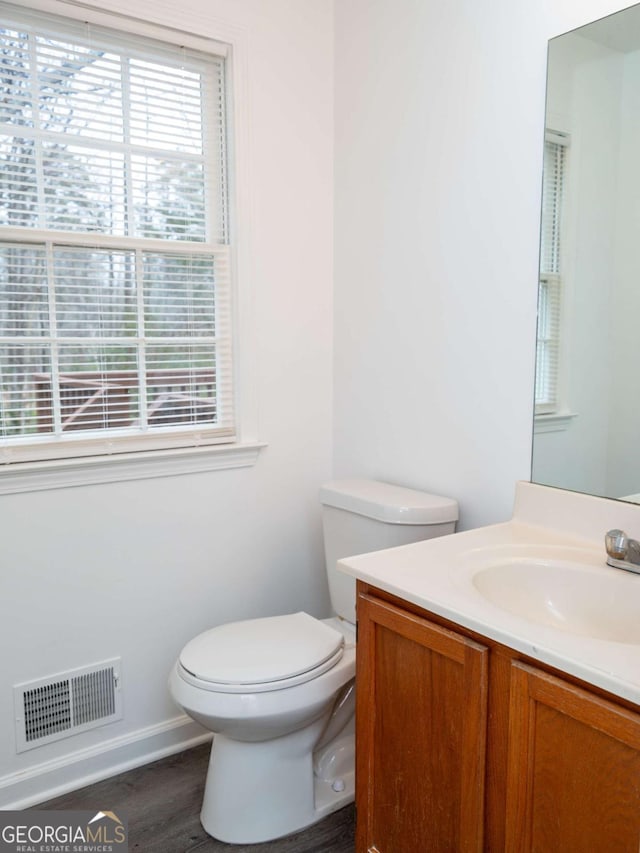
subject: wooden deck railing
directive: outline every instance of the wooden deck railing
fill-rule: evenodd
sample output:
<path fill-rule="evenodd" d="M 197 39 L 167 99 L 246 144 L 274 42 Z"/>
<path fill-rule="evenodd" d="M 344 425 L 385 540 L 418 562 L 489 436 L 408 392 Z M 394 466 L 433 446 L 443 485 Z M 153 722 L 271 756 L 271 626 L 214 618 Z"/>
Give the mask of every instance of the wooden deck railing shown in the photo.
<path fill-rule="evenodd" d="M 62 431 L 125 427 L 139 424 L 140 420 L 138 399 L 139 387 L 137 373 L 122 371 L 100 372 L 66 372 L 59 375 Z M 191 370 L 167 369 L 147 370 L 146 375 L 147 397 L 146 415 L 148 424 L 154 426 L 214 422 L 216 413 L 215 390 L 215 371 L 206 367 Z M 53 428 L 53 400 L 50 374 L 37 373 L 33 375 L 36 401 L 36 415 L 39 432 L 51 432 Z"/>

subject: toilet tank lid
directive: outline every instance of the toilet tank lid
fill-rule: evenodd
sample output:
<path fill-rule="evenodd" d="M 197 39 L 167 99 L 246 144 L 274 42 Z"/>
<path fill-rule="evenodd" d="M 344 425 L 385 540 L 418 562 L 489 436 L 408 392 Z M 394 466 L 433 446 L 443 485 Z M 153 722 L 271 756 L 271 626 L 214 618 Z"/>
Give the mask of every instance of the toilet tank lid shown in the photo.
<path fill-rule="evenodd" d="M 390 524 L 428 525 L 455 522 L 458 518 L 458 503 L 453 499 L 378 481 L 363 479 L 332 480 L 320 489 L 320 501 L 323 505 L 345 510 Z"/>

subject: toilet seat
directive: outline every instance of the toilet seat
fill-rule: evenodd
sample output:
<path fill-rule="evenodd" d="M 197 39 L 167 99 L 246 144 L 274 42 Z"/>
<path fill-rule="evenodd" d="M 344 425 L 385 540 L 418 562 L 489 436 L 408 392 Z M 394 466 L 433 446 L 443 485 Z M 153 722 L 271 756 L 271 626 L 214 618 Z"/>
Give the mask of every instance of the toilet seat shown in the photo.
<path fill-rule="evenodd" d="M 191 683 L 207 690 L 229 693 L 251 693 L 279 690 L 309 681 L 333 667 L 341 659 L 344 648 L 344 635 L 329 625 L 303 612 L 224 624 L 203 633 L 187 644 L 180 655 L 179 664 L 182 676 Z"/>

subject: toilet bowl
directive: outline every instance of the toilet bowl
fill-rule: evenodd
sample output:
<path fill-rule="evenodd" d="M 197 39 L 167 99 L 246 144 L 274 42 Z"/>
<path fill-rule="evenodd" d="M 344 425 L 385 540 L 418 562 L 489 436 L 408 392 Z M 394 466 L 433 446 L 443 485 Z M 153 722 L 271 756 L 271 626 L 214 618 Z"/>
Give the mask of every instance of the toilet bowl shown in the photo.
<path fill-rule="evenodd" d="M 457 515 L 456 501 L 374 481 L 351 480 L 330 483 L 321 490 L 326 559 L 332 605 L 337 616 L 321 620 L 303 612 L 224 624 L 199 634 L 184 647 L 170 674 L 169 689 L 178 706 L 214 734 L 201 815 L 202 826 L 210 835 L 229 843 L 259 843 L 297 831 L 354 800 L 355 712 L 355 582 L 335 570 L 336 559 L 453 532 Z"/>
<path fill-rule="evenodd" d="M 199 649 L 185 647 L 170 676 L 170 689 L 174 698 L 190 716 L 215 733 L 206 784 L 201 820 L 206 832 L 229 843 L 252 843 L 284 835 L 310 824 L 353 799 L 354 783 L 353 762 L 354 738 L 347 725 L 353 720 L 353 682 L 355 674 L 355 630 L 338 618 L 320 621 L 303 612 L 222 626 L 197 637 Z M 233 666 L 217 655 L 226 646 L 239 672 L 236 680 L 232 674 Z M 253 667 L 249 636 L 262 656 L 260 665 Z M 240 649 L 228 643 L 243 631 L 248 639 Z M 198 660 L 205 661 L 207 647 L 211 652 L 211 665 L 196 667 Z M 335 741 L 333 754 L 326 745 Z M 342 742 L 337 735 L 346 729 Z"/>

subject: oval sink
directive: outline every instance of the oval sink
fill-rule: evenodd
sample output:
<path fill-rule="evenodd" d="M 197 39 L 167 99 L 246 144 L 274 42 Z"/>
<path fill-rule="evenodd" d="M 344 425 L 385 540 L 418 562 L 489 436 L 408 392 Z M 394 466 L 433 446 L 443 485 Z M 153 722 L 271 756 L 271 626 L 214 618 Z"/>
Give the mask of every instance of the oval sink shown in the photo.
<path fill-rule="evenodd" d="M 640 644 L 640 576 L 614 569 L 528 558 L 512 559 L 477 570 L 473 575 L 472 582 L 477 591 L 491 603 L 519 617 L 565 632 L 596 639 L 631 644 Z"/>

